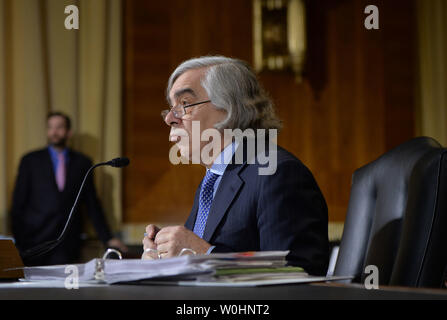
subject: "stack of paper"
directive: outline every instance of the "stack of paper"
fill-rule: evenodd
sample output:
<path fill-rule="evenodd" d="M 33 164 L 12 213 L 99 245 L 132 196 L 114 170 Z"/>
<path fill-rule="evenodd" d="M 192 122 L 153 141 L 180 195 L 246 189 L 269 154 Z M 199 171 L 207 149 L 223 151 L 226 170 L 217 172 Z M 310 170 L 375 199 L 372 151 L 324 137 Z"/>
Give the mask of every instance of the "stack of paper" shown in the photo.
<path fill-rule="evenodd" d="M 251 252 L 202 255 L 187 255 L 168 259 L 150 260 L 128 259 L 119 260 L 101 259 L 94 259 L 85 264 L 30 267 L 24 267 L 25 279 L 29 281 L 43 281 L 54 280 L 64 281 L 69 277 L 76 276 L 79 283 L 101 282 L 110 284 L 128 282 L 142 281 L 154 283 L 163 283 L 183 285 L 205 285 L 248 286 L 303 282 L 324 281 L 325 277 L 310 277 L 301 268 L 291 267 L 286 267 L 286 256 L 289 251 L 268 251 L 266 252 Z"/>
<path fill-rule="evenodd" d="M 192 256 L 192 262 L 217 269 L 234 268 L 247 268 L 268 267 L 272 268 L 285 266 L 287 262 L 286 257 L 289 251 L 260 251 L 258 252 L 253 251 L 249 252 L 227 253 Z"/>
<path fill-rule="evenodd" d="M 94 259 L 84 264 L 29 267 L 24 268 L 25 279 L 29 281 L 52 280 L 58 280 L 65 281 L 69 275 L 71 277 L 76 276 L 79 282 L 105 282 L 110 284 L 114 283 L 134 281 L 144 279 L 179 277 L 181 279 L 203 274 L 208 274 L 213 272 L 212 268 L 208 267 L 203 267 L 199 264 L 191 263 L 191 256 L 183 256 L 169 259 L 155 260 L 123 259 L 124 260 L 99 259 Z"/>
<path fill-rule="evenodd" d="M 216 254 L 206 257 L 201 264 L 203 267 L 211 265 L 215 272 L 198 276 L 195 281 L 180 281 L 179 284 L 184 285 L 216 285 L 245 286 L 248 284 L 253 285 L 268 284 L 272 281 L 283 280 L 287 281 L 306 278 L 308 275 L 302 268 L 286 266 L 287 262 L 286 257 L 289 251 L 268 251 L 264 252 L 248 252 L 224 254 Z"/>

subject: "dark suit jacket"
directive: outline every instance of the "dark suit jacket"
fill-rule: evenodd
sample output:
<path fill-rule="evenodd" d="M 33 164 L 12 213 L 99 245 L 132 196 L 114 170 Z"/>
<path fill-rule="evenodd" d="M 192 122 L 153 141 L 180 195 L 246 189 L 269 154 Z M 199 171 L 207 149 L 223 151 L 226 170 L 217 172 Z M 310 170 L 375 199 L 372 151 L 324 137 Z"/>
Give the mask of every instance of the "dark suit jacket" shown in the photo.
<path fill-rule="evenodd" d="M 258 175 L 259 164 L 248 164 L 246 160 L 241 164 L 229 164 L 223 176 L 212 204 L 204 233 L 203 239 L 216 247 L 212 252 L 227 252 L 281 250 L 291 250 L 287 258 L 290 264 L 303 267 L 308 273 L 318 275 L 325 275 L 327 270 L 329 257 L 328 226 L 328 210 L 323 196 L 311 172 L 305 167 L 301 161 L 285 150 L 277 147 L 277 169 L 275 175 Z M 191 213 L 185 224 L 188 229 L 193 229 L 198 209 L 200 185 L 196 192 L 194 203 Z"/>
<path fill-rule="evenodd" d="M 85 174 L 93 162 L 79 152 L 69 150 L 66 172 L 66 181 L 64 190 L 60 192 L 57 187 L 53 167 L 48 148 L 26 154 L 21 161 L 13 195 L 13 203 L 11 212 L 12 218 L 12 229 L 19 251 L 23 251 L 43 242 L 56 239 L 63 229 Z M 72 223 L 63 242 L 57 248 L 46 255 L 36 259 L 31 263 L 34 265 L 57 264 L 73 263 L 79 258 L 81 242 L 80 235 L 82 228 L 82 217 L 81 212 L 75 212 Z M 86 205 L 87 211 L 100 238 L 103 242 L 107 242 L 111 237 L 102 209 L 97 197 L 93 182 L 92 175 L 84 187 L 80 204 Z"/>

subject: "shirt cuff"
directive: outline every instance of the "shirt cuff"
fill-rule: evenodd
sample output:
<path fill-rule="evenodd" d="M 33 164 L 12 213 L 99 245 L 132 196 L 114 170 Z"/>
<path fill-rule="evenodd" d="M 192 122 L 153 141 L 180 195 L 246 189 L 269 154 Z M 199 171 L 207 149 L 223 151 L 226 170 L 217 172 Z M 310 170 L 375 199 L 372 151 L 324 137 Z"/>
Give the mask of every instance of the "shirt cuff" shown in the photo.
<path fill-rule="evenodd" d="M 206 255 L 209 255 L 216 246 L 212 246 L 207 250 Z"/>

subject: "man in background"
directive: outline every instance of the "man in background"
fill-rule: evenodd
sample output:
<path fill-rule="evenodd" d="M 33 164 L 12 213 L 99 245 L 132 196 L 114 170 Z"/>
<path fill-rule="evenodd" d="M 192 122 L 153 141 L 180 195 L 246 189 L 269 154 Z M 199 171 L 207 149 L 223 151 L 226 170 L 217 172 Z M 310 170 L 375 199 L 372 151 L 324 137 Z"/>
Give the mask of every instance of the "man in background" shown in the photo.
<path fill-rule="evenodd" d="M 48 147 L 26 154 L 21 161 L 13 195 L 12 214 L 12 231 L 15 238 L 17 248 L 22 252 L 44 242 L 57 239 L 63 229 L 85 174 L 92 165 L 91 160 L 86 156 L 67 147 L 67 141 L 72 135 L 70 118 L 65 114 L 58 112 L 51 112 L 47 118 L 47 131 Z M 62 243 L 47 254 L 36 258 L 29 263 L 29 265 L 42 265 L 65 264 L 73 263 L 79 261 L 81 248 L 82 217 L 79 213 L 74 213 L 72 223 Z M 113 238 L 107 223 L 100 203 L 97 197 L 92 176 L 86 182 L 80 201 L 85 207 L 100 239 L 107 247 L 113 247 L 126 252 L 126 247 L 117 238 Z"/>

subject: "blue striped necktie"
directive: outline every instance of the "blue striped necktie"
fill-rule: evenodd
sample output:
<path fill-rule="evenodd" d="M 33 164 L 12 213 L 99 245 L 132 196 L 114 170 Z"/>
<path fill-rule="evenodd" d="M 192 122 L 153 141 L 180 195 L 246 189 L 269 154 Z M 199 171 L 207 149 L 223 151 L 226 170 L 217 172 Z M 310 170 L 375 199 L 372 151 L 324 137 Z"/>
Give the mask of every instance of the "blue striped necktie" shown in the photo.
<path fill-rule="evenodd" d="M 214 189 L 213 188 L 216 181 L 219 176 L 218 174 L 213 173 L 209 170 L 207 170 L 206 174 L 203 180 L 201 187 L 199 199 L 199 206 L 195 224 L 194 227 L 193 232 L 201 238 L 203 237 L 203 235 L 211 206 L 213 199 L 213 193 Z"/>

